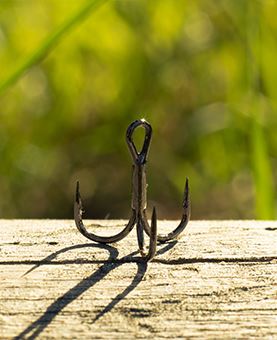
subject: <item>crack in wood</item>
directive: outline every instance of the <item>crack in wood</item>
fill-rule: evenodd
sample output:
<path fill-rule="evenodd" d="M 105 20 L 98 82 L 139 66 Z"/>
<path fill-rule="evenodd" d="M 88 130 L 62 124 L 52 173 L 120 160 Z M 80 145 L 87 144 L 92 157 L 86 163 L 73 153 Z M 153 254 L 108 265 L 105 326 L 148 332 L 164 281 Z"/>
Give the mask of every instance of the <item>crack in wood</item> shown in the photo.
<path fill-rule="evenodd" d="M 213 263 L 221 264 L 228 263 L 263 263 L 272 261 L 277 260 L 277 256 L 267 256 L 265 257 L 260 257 L 238 258 L 193 258 L 181 259 L 183 258 L 169 260 L 165 259 L 160 259 L 156 258 L 151 262 L 158 263 L 167 265 L 190 264 Z M 130 258 L 117 259 L 105 260 L 97 260 L 77 259 L 73 260 L 51 261 L 28 260 L 16 261 L 0 261 L 0 265 L 59 265 L 82 264 L 94 264 L 113 263 L 117 264 L 130 263 L 138 263 L 143 261 L 138 257 Z M 197 269 L 194 270 L 197 271 Z"/>

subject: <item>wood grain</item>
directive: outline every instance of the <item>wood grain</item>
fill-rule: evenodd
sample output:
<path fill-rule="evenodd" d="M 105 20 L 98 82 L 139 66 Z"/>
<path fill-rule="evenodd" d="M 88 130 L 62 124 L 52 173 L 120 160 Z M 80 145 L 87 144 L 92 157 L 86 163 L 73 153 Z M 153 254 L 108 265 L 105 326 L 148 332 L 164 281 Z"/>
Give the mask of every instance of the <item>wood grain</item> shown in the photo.
<path fill-rule="evenodd" d="M 277 339 L 277 223 L 252 221 L 194 221 L 189 224 L 180 240 L 158 246 L 158 253 L 153 261 L 147 265 L 139 258 L 135 231 L 119 243 L 107 247 L 90 242 L 77 232 L 73 221 L 51 220 L 0 220 L 1 235 L 0 250 L 0 339 L 22 338 L 57 339 L 76 339 L 185 338 L 238 339 L 258 338 Z M 90 223 L 105 225 L 93 227 L 98 233 L 117 232 L 124 221 L 90 221 Z M 159 231 L 170 230 L 176 223 L 172 221 L 159 222 Z"/>

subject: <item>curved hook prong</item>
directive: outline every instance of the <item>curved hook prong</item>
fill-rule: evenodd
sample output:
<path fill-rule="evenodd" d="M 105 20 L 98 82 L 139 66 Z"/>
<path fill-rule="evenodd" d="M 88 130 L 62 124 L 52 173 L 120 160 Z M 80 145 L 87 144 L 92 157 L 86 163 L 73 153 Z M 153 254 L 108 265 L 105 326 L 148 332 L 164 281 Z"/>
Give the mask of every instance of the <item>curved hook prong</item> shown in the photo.
<path fill-rule="evenodd" d="M 189 186 L 188 179 L 187 177 L 185 186 L 183 202 L 182 207 L 183 205 L 183 211 L 181 221 L 177 227 L 171 232 L 167 234 L 163 235 L 164 234 L 158 234 L 157 236 L 157 240 L 161 243 L 163 243 L 176 238 L 180 235 L 187 225 L 190 219 L 190 203 Z M 143 226 L 145 231 L 150 238 L 151 232 L 150 227 L 148 223 L 147 218 L 146 212 L 144 209 L 143 214 Z"/>
<path fill-rule="evenodd" d="M 128 223 L 122 231 L 115 235 L 111 236 L 99 236 L 93 233 L 87 231 L 86 228 L 83 223 L 82 218 L 83 209 L 80 192 L 79 187 L 79 181 L 77 181 L 76 189 L 76 193 L 74 207 L 74 217 L 76 225 L 78 229 L 81 233 L 83 235 L 87 238 L 93 241 L 106 244 L 107 243 L 111 243 L 119 241 L 125 237 L 133 228 L 136 222 L 136 214 L 134 210 L 132 208 L 132 214 L 130 219 Z"/>

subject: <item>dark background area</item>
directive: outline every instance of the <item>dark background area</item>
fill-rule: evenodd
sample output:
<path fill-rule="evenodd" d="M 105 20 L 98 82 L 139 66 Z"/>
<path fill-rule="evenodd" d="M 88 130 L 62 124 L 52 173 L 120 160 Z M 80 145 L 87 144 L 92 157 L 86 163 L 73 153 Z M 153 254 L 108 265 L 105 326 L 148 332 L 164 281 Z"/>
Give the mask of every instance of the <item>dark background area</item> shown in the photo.
<path fill-rule="evenodd" d="M 1 0 L 0 8 L 0 217 L 5 218 L 72 218 L 75 183 L 79 179 L 88 218 L 128 218 L 130 208 L 131 176 L 131 159 L 125 141 L 125 129 L 135 119 L 144 118 L 150 122 L 154 130 L 148 165 L 148 190 L 149 208 L 155 204 L 159 218 L 180 218 L 181 202 L 186 176 L 190 179 L 193 219 L 251 218 L 272 219 L 276 217 L 277 119 L 276 111 L 277 57 L 277 1 L 240 0 L 199 0 L 195 1 L 179 0 L 137 0 L 107 1 L 98 8 L 86 8 L 88 1 L 30 1 Z M 60 27 L 70 17 L 77 22 L 69 29 L 65 29 L 58 42 L 49 47 Z M 77 17 L 83 7 L 85 15 Z"/>

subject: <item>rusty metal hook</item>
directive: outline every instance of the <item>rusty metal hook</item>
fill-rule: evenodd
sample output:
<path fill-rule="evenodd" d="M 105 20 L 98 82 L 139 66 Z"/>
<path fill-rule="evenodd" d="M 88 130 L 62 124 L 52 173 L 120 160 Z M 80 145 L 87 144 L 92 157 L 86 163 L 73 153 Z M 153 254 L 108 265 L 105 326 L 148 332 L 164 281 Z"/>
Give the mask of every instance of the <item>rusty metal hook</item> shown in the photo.
<path fill-rule="evenodd" d="M 164 242 L 178 237 L 185 228 L 190 218 L 190 204 L 188 178 L 186 182 L 183 203 L 183 212 L 181 221 L 177 228 L 168 234 L 162 235 L 157 235 L 157 219 L 155 206 L 152 210 L 151 225 L 148 224 L 146 212 L 147 202 L 146 163 L 152 136 L 152 128 L 150 124 L 143 119 L 135 121 L 129 125 L 126 134 L 126 139 L 133 161 L 132 191 L 131 216 L 129 221 L 122 231 L 115 235 L 111 236 L 99 236 L 93 233 L 88 232 L 82 221 L 82 216 L 83 210 L 79 187 L 79 182 L 77 182 L 74 209 L 74 217 L 77 228 L 87 238 L 96 242 L 103 243 L 111 243 L 119 241 L 129 234 L 132 229 L 136 225 L 139 249 L 142 256 L 148 262 L 155 256 L 157 241 Z M 133 133 L 137 127 L 143 127 L 145 130 L 145 136 L 142 150 L 138 151 L 133 141 Z M 144 244 L 144 230 L 150 238 L 148 253 L 145 251 Z"/>

